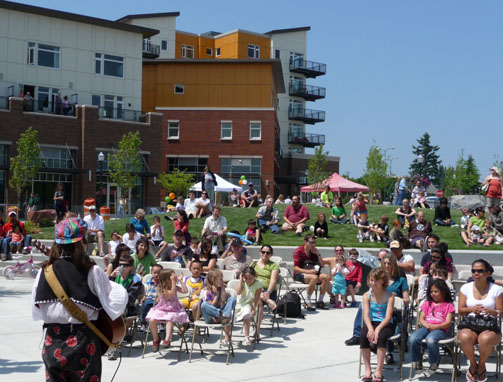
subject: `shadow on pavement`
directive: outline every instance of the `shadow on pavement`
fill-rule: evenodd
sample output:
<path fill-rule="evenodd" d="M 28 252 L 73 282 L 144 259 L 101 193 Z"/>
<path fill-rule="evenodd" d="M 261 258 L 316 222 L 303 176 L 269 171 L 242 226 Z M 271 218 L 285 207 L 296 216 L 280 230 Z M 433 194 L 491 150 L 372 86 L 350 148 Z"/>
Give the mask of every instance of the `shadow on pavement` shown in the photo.
<path fill-rule="evenodd" d="M 43 366 L 43 361 L 16 361 L 5 359 L 0 359 L 0 375 L 5 374 L 9 374 L 14 372 L 19 373 L 33 373 Z"/>

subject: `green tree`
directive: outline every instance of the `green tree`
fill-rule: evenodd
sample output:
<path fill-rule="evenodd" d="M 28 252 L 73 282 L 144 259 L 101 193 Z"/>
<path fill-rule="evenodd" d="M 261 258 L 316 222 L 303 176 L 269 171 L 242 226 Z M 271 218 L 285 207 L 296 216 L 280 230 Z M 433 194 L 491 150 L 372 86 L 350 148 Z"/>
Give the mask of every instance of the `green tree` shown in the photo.
<path fill-rule="evenodd" d="M 23 191 L 32 184 L 33 179 L 38 172 L 42 164 L 40 157 L 40 151 L 38 143 L 38 131 L 31 128 L 30 126 L 24 133 L 21 133 L 20 137 L 16 144 L 18 154 L 10 159 L 10 176 L 9 183 L 10 187 L 16 190 L 19 206 L 21 208 L 21 200 Z"/>
<path fill-rule="evenodd" d="M 433 184 L 438 185 L 438 172 L 441 162 L 437 153 L 439 146 L 432 146 L 430 142 L 430 136 L 426 131 L 422 137 L 417 140 L 418 144 L 417 146 L 412 145 L 413 153 L 416 157 L 410 165 L 411 176 L 418 175 L 429 178 Z M 422 164 L 419 158 L 419 156 L 423 158 Z"/>
<path fill-rule="evenodd" d="M 455 182 L 456 182 L 455 172 L 455 168 L 451 166 L 447 166 L 449 167 L 444 167 L 444 175 L 442 187 L 444 194 L 445 197 L 449 197 L 458 193 Z"/>
<path fill-rule="evenodd" d="M 493 166 L 496 166 L 499 170 L 500 174 L 503 169 L 503 161 L 497 153 L 495 156 L 494 154 L 494 159 Z"/>
<path fill-rule="evenodd" d="M 473 194 L 478 192 L 480 187 L 480 181 L 479 183 L 480 174 L 472 155 L 468 155 L 466 159 L 462 150 L 457 161 L 455 167 L 449 167 L 445 170 L 444 185 L 444 191 L 446 196 L 466 194 Z"/>
<path fill-rule="evenodd" d="M 181 171 L 176 167 L 173 172 L 169 173 L 159 173 L 159 182 L 163 188 L 167 190 L 167 193 L 174 193 L 178 196 L 186 196 L 189 190 L 192 186 L 194 182 L 194 174 L 186 174 L 185 171 Z"/>
<path fill-rule="evenodd" d="M 374 141 L 374 144 L 370 148 L 368 153 L 366 167 L 366 171 L 363 177 L 365 184 L 369 187 L 371 192 L 370 197 L 372 202 L 373 194 L 378 192 L 381 193 L 387 184 L 387 164 L 385 160 L 384 155 L 380 147 L 376 146 Z"/>
<path fill-rule="evenodd" d="M 309 184 L 313 184 L 316 187 L 321 187 L 322 181 L 328 178 L 330 174 L 327 168 L 328 164 L 328 160 L 326 157 L 329 153 L 328 151 L 326 152 L 323 151 L 324 146 L 320 145 L 319 147 L 315 148 L 315 152 L 313 156 L 308 159 L 308 172 L 307 179 Z"/>
<path fill-rule="evenodd" d="M 128 134 L 123 135 L 119 143 L 119 148 L 116 153 L 109 155 L 108 161 L 111 179 L 121 190 L 123 195 L 129 195 L 129 190 L 135 187 L 136 182 L 143 165 L 140 151 L 140 147 L 142 143 L 138 130 L 136 133 L 129 132 Z M 127 205 L 130 205 L 129 200 Z"/>

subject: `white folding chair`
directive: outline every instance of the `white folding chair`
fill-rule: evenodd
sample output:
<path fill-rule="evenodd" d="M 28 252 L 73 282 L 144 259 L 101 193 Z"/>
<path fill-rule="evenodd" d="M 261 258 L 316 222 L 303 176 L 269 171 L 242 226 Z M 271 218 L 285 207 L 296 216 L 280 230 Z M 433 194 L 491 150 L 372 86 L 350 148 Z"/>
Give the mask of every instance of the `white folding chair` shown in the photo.
<path fill-rule="evenodd" d="M 217 268 L 221 270 L 223 270 L 224 260 L 225 259 L 218 258 L 216 264 Z"/>
<path fill-rule="evenodd" d="M 223 275 L 223 279 L 224 283 L 226 283 L 232 280 L 236 279 L 236 274 L 234 271 L 230 270 L 221 270 L 221 271 Z"/>
<path fill-rule="evenodd" d="M 181 268 L 181 264 L 177 262 L 163 261 L 157 263 L 163 267 L 163 269 L 170 269 L 174 270 L 179 269 Z"/>

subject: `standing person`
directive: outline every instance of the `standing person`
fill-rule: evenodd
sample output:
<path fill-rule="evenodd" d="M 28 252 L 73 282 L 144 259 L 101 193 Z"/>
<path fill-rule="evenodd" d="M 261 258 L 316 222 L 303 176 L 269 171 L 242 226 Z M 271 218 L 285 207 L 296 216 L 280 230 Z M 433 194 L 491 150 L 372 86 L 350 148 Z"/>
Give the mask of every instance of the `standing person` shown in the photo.
<path fill-rule="evenodd" d="M 67 96 L 64 96 L 63 103 L 63 114 L 65 115 L 69 115 L 72 109 L 72 104 L 70 100 L 69 100 Z"/>
<path fill-rule="evenodd" d="M 248 185 L 248 189 L 242 193 L 241 197 L 242 207 L 245 208 L 247 207 L 250 208 L 254 206 L 258 205 L 258 195 L 257 191 L 253 188 L 253 183 L 249 183 Z"/>
<path fill-rule="evenodd" d="M 300 236 L 305 229 L 305 224 L 310 217 L 308 209 L 303 205 L 301 204 L 299 196 L 295 195 L 292 198 L 292 204 L 288 206 L 285 210 L 283 218 L 285 222 L 282 227 L 283 231 L 295 230 L 297 236 Z"/>
<path fill-rule="evenodd" d="M 278 233 L 279 229 L 278 224 L 280 218 L 278 210 L 273 207 L 273 201 L 272 197 L 268 197 L 265 201 L 265 205 L 259 208 L 258 212 L 257 212 L 256 216 L 258 220 L 259 229 L 263 232 L 266 232 L 269 228 L 273 234 Z"/>
<path fill-rule="evenodd" d="M 363 272 L 361 263 L 358 260 L 359 254 L 357 250 L 354 248 L 349 251 L 349 257 L 345 264 L 346 269 L 347 268 L 348 272 L 345 276 L 345 282 L 348 294 L 351 296 L 352 301 L 349 307 L 359 307 L 355 297 L 361 287 L 362 283 L 362 272 Z M 335 246 L 335 255 L 344 255 L 344 249 L 342 245 Z"/>
<path fill-rule="evenodd" d="M 24 100 L 24 111 L 33 112 L 33 106 L 34 100 L 29 91 L 25 93 Z"/>
<path fill-rule="evenodd" d="M 483 187 L 487 185 L 486 200 L 486 208 L 489 209 L 494 205 L 500 205 L 502 197 L 502 180 L 501 176 L 497 167 L 493 167 L 490 169 L 491 173 L 487 176 L 482 183 Z"/>
<path fill-rule="evenodd" d="M 119 203 L 118 216 L 120 219 L 124 218 L 124 214 L 125 210 L 126 200 L 124 196 L 122 194 L 119 200 Z"/>
<path fill-rule="evenodd" d="M 331 274 L 333 277 L 332 293 L 334 296 L 334 308 L 345 309 L 346 288 L 346 284 L 345 277 L 349 272 L 345 265 L 345 259 L 343 255 L 335 255 L 335 266 L 331 269 Z M 339 303 L 339 295 L 341 299 L 340 306 Z"/>
<path fill-rule="evenodd" d="M 396 180 L 394 187 L 392 204 L 395 205 L 400 205 L 396 202 L 398 201 L 399 188 L 399 184 L 401 179 L 402 178 L 398 176 L 397 175 Z"/>
<path fill-rule="evenodd" d="M 55 114 L 56 114 L 60 115 L 62 112 L 63 101 L 62 100 L 61 95 L 62 94 L 58 93 L 55 98 Z"/>
<path fill-rule="evenodd" d="M 96 213 L 96 206 L 93 205 L 89 207 L 89 215 L 85 216 L 84 220 L 86 223 L 88 228 L 86 237 L 88 243 L 94 243 L 98 242 L 99 246 L 100 256 L 103 257 L 105 256 L 104 243 L 105 227 L 104 218 Z"/>
<path fill-rule="evenodd" d="M 201 187 L 202 187 L 202 191 L 206 191 L 210 202 L 210 204 L 212 207 L 214 202 L 215 196 L 215 187 L 217 186 L 217 182 L 215 174 L 211 171 L 210 166 L 207 164 L 204 169 L 204 172 L 202 176 Z"/>
<path fill-rule="evenodd" d="M 220 254 L 224 251 L 226 243 L 226 234 L 228 229 L 227 224 L 226 218 L 220 215 L 221 211 L 220 206 L 215 206 L 213 209 L 212 215 L 206 219 L 203 227 L 202 234 L 203 235 L 207 232 L 213 232 L 216 236 L 216 242 L 218 253 Z"/>
<path fill-rule="evenodd" d="M 330 191 L 330 187 L 328 184 L 325 188 L 325 189 L 321 194 L 321 202 L 323 207 L 331 208 L 332 204 L 333 206 L 334 197 L 333 193 Z"/>
<path fill-rule="evenodd" d="M 63 204 L 64 200 L 64 196 L 63 185 L 59 182 L 56 187 L 53 199 L 54 201 L 54 207 L 56 211 L 57 221 L 58 223 L 64 216 L 64 208 Z"/>
<path fill-rule="evenodd" d="M 420 207 L 422 206 L 418 205 L 419 195 L 422 191 L 423 195 L 427 192 L 423 184 L 422 180 L 418 179 L 411 193 L 411 198 L 410 198 L 412 206 L 416 207 Z"/>
<path fill-rule="evenodd" d="M 400 205 L 402 204 L 402 200 L 406 197 L 406 193 L 411 191 L 410 190 L 407 186 L 407 184 L 408 176 L 406 175 L 401 178 L 401 179 L 399 183 L 398 190 L 398 195 L 396 201 L 396 205 Z"/>
<path fill-rule="evenodd" d="M 46 370 L 47 380 L 53 382 L 63 380 L 62 376 L 68 380 L 97 381 L 101 380 L 102 365 L 99 338 L 90 328 L 72 316 L 58 299 L 47 282 L 44 272 L 39 272 L 34 284 L 32 296 L 32 319 L 43 321 L 46 331 L 42 355 Z M 51 249 L 49 260 L 42 265 L 44 270 L 51 264 L 55 274 L 67 293 L 92 322 L 97 320 L 100 308 L 104 310 L 113 321 L 123 313 L 128 301 L 127 291 L 119 285 L 108 280 L 105 272 L 86 255 L 82 241 L 86 233 L 86 224 L 82 220 L 66 219 L 57 225 L 55 231 L 55 243 Z"/>
<path fill-rule="evenodd" d="M 32 212 L 36 211 L 37 205 L 38 204 L 40 200 L 38 196 L 38 195 L 33 192 L 30 193 L 30 199 L 29 197 L 27 212 Z"/>

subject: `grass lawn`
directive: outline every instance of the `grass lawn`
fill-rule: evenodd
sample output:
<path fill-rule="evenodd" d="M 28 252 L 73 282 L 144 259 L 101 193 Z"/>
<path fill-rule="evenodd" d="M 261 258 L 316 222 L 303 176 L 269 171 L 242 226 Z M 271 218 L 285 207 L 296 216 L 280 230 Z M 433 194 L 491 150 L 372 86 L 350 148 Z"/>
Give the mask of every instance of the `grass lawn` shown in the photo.
<path fill-rule="evenodd" d="M 383 243 L 371 243 L 365 240 L 362 246 L 356 238 L 357 228 L 351 224 L 340 225 L 328 222 L 329 228 L 329 240 L 318 240 L 318 247 L 333 247 L 337 244 L 341 244 L 346 247 L 384 247 Z M 243 234 L 249 219 L 254 218 L 258 208 L 245 209 L 241 208 L 224 207 L 221 214 L 227 218 L 229 230 L 237 230 Z M 448 244 L 450 249 L 467 249 L 459 234 L 460 228 L 433 226 L 433 231 L 439 235 L 440 239 Z M 269 232 L 264 235 L 263 243 L 281 246 L 297 246 L 302 244 L 304 238 L 295 236 L 293 232 L 286 232 L 274 235 Z M 369 222 L 378 222 L 380 215 L 387 214 L 390 218 L 390 222 L 396 218 L 395 212 L 397 206 L 369 206 Z M 130 219 L 122 219 L 105 222 L 106 237 L 109 241 L 111 232 L 115 230 L 119 231 L 122 235 L 125 231 L 125 225 Z M 322 212 L 329 218 L 330 214 L 329 209 L 317 207 L 306 204 L 311 217 L 307 225 L 315 225 L 317 213 Z M 196 236 L 200 235 L 205 219 L 195 219 L 190 221 L 190 229 L 191 235 Z M 54 228 L 43 228 L 41 233 L 33 236 L 35 238 L 50 239 L 54 238 Z M 166 237 L 170 242 L 172 241 L 173 223 L 162 218 L 162 223 L 165 227 Z M 425 209 L 426 219 L 432 222 L 434 215 L 434 209 Z M 456 210 L 451 210 L 452 217 L 459 224 L 461 213 Z M 286 207 L 285 205 L 276 206 L 282 216 Z M 148 224 L 153 225 L 153 215 L 147 215 Z M 488 249 L 480 245 L 470 247 L 479 250 Z M 500 246 L 491 246 L 490 249 L 499 250 Z M 351 207 L 345 206 L 347 213 Z"/>

